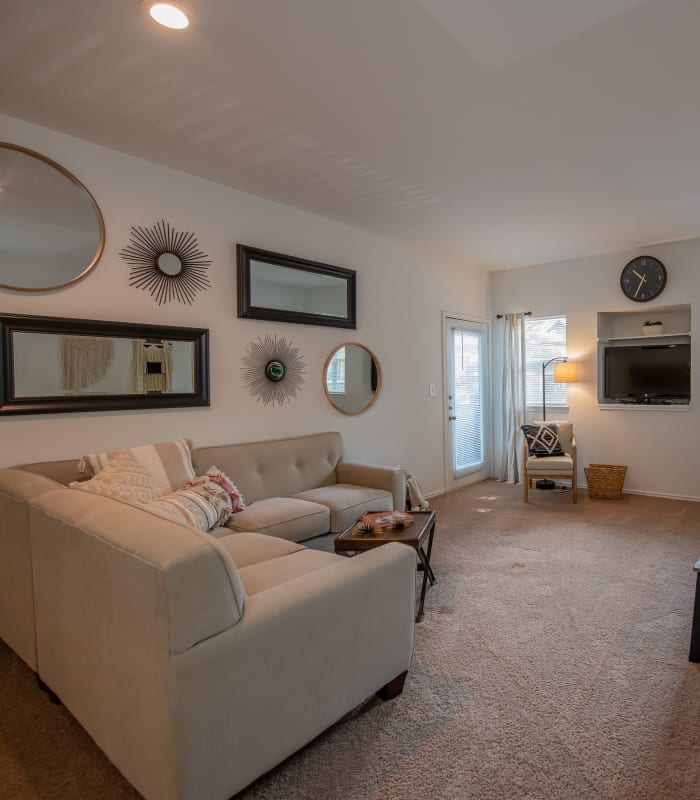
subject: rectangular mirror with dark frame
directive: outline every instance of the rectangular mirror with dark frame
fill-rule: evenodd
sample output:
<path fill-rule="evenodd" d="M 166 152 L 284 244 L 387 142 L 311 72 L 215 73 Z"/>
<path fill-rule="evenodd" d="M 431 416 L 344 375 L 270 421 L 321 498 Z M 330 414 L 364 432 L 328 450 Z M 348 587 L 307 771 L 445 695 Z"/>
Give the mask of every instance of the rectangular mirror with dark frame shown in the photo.
<path fill-rule="evenodd" d="M 238 317 L 256 319 L 356 329 L 356 274 L 354 270 L 319 263 L 238 244 L 237 253 Z"/>
<path fill-rule="evenodd" d="M 7 314 L 0 316 L 0 415 L 199 406 L 209 406 L 208 329 Z"/>

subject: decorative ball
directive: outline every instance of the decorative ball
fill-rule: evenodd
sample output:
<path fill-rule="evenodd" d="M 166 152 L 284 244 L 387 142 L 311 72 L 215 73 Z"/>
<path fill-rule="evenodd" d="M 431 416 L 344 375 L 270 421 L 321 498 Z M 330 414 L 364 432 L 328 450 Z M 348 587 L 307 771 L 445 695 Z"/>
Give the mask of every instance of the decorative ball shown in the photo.
<path fill-rule="evenodd" d="M 277 382 L 283 379 L 285 372 L 285 366 L 280 360 L 270 360 L 265 367 L 265 375 L 270 381 Z"/>

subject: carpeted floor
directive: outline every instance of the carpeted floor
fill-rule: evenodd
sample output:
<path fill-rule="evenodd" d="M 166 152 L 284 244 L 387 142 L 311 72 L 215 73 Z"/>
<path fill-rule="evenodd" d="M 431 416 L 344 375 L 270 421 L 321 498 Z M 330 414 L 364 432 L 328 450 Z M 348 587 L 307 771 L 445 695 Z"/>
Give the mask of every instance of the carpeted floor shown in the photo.
<path fill-rule="evenodd" d="M 533 493 L 533 503 L 523 505 L 519 488 L 488 482 L 434 500 L 439 519 L 433 558 L 438 584 L 427 592 L 425 621 L 418 626 L 414 663 L 402 697 L 385 704 L 373 698 L 237 797 L 241 800 L 408 800 L 415 798 L 497 800 L 700 800 L 700 666 L 687 661 L 695 577 L 691 567 L 700 554 L 700 505 L 628 495 L 615 502 L 583 498 L 573 507 L 569 493 Z M 32 673 L 0 643 L 0 797 L 15 800 L 131 800 L 138 797 L 63 708 L 51 705 L 35 685 Z"/>

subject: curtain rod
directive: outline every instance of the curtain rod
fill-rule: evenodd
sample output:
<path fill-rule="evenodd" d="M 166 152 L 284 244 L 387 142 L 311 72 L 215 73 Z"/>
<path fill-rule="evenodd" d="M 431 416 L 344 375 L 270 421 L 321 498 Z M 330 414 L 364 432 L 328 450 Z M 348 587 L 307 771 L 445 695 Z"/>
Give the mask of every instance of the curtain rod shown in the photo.
<path fill-rule="evenodd" d="M 533 312 L 529 311 L 524 311 L 526 312 L 520 312 L 525 316 L 531 316 Z M 503 314 L 497 314 L 495 319 L 501 319 L 505 316 L 507 315 Z M 518 313 L 516 312 L 508 312 L 511 313 Z"/>

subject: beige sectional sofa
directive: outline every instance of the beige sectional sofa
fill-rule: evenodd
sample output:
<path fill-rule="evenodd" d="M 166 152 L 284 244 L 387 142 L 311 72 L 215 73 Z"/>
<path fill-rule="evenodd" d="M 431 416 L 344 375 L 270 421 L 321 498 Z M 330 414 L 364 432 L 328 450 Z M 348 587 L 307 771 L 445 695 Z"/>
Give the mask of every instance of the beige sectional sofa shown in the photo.
<path fill-rule="evenodd" d="M 0 470 L 0 636 L 39 674 L 126 777 L 149 800 L 225 800 L 320 733 L 372 693 L 389 684 L 396 693 L 412 658 L 416 554 L 402 545 L 387 545 L 351 559 L 308 548 L 296 541 L 337 530 L 364 509 L 397 506 L 403 475 L 398 470 L 342 464 L 338 433 L 193 451 L 194 460 L 202 470 L 214 463 L 229 474 L 252 504 L 233 518 L 238 530 L 218 529 L 213 536 L 109 498 L 67 488 L 78 462 L 61 462 Z M 266 534 L 249 530 L 257 523 Z"/>

